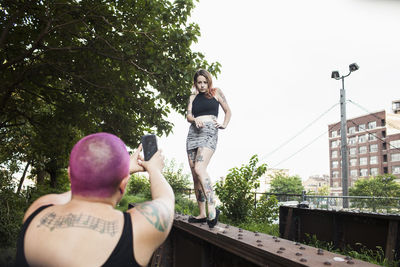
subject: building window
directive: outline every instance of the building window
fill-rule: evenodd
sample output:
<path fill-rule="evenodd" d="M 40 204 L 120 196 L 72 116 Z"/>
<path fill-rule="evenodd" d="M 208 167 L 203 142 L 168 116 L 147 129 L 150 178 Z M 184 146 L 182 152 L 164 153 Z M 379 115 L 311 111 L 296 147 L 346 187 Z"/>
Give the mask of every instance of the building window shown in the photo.
<path fill-rule="evenodd" d="M 377 152 L 378 150 L 378 144 L 371 144 L 370 147 L 370 153 Z"/>
<path fill-rule="evenodd" d="M 356 144 L 357 140 L 357 137 L 350 137 L 348 143 L 349 141 L 349 145 L 353 145 Z"/>
<path fill-rule="evenodd" d="M 367 135 L 360 135 L 359 138 L 359 143 L 365 143 L 367 139 Z"/>
<path fill-rule="evenodd" d="M 385 155 L 387 154 L 383 155 L 383 162 L 386 163 L 387 161 L 387 155 Z"/>
<path fill-rule="evenodd" d="M 371 168 L 370 171 L 371 176 L 377 176 L 378 174 L 378 168 Z"/>
<path fill-rule="evenodd" d="M 386 131 L 382 131 L 382 137 L 385 138 L 386 136 Z"/>
<path fill-rule="evenodd" d="M 400 174 L 400 166 L 392 166 L 392 174 Z"/>
<path fill-rule="evenodd" d="M 358 175 L 358 171 L 356 170 L 350 170 L 350 176 L 353 177 L 357 177 Z"/>
<path fill-rule="evenodd" d="M 339 141 L 340 140 L 336 140 L 331 142 L 331 147 L 334 148 L 338 147 Z"/>
<path fill-rule="evenodd" d="M 368 135 L 368 139 L 369 141 L 373 141 L 377 139 L 376 135 L 371 133 L 369 134 Z"/>
<path fill-rule="evenodd" d="M 400 148 L 400 140 L 392 140 L 394 141 L 390 141 L 390 149 L 393 149 Z"/>
<path fill-rule="evenodd" d="M 359 148 L 359 154 L 363 154 L 367 153 L 367 147 L 366 146 L 362 146 L 360 147 Z"/>
<path fill-rule="evenodd" d="M 349 150 L 349 154 L 353 156 L 356 155 L 356 148 L 350 148 Z"/>
<path fill-rule="evenodd" d="M 355 157 L 354 159 L 350 159 L 350 166 L 357 166 L 357 160 Z"/>
<path fill-rule="evenodd" d="M 367 177 L 368 175 L 368 169 L 361 169 L 360 172 L 360 176 L 363 177 Z"/>
<path fill-rule="evenodd" d="M 377 164 L 378 162 L 378 157 L 376 156 L 371 156 L 370 159 L 370 164 Z"/>
<path fill-rule="evenodd" d="M 349 134 L 353 134 L 356 133 L 356 128 L 357 127 L 353 126 L 351 127 L 350 127 L 348 131 L 349 131 Z"/>
<path fill-rule="evenodd" d="M 337 131 L 332 131 L 331 133 L 331 137 L 337 137 Z"/>
<path fill-rule="evenodd" d="M 369 122 L 368 125 L 368 129 L 372 129 L 376 128 L 376 121 L 371 121 L 373 122 Z"/>
<path fill-rule="evenodd" d="M 338 161 L 332 161 L 332 168 L 338 168 Z"/>
<path fill-rule="evenodd" d="M 360 131 L 364 131 L 365 129 L 365 124 L 360 124 L 358 127 L 359 132 Z"/>
<path fill-rule="evenodd" d="M 339 183 L 338 182 L 334 182 L 333 185 L 333 187 L 339 187 Z"/>
<path fill-rule="evenodd" d="M 359 165 L 367 165 L 367 157 L 363 157 L 358 160 L 360 161 Z"/>
<path fill-rule="evenodd" d="M 334 178 L 338 178 L 339 176 L 339 172 L 337 171 L 333 171 L 332 174 L 333 179 Z"/>
<path fill-rule="evenodd" d="M 333 158 L 337 158 L 338 156 L 338 152 L 339 151 L 336 150 L 332 151 L 331 156 Z"/>
<path fill-rule="evenodd" d="M 391 154 L 391 159 L 392 163 L 394 161 L 400 161 L 400 153 L 395 153 L 397 154 Z"/>

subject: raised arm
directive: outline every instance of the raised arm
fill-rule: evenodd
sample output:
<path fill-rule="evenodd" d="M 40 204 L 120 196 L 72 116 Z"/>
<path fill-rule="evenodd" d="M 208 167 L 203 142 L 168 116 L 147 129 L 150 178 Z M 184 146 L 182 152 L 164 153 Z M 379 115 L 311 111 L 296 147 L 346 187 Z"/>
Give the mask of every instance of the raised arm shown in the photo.
<path fill-rule="evenodd" d="M 220 103 L 221 106 L 224 111 L 225 114 L 223 123 L 219 128 L 225 129 L 229 123 L 231 118 L 232 113 L 230 108 L 224 95 L 221 89 L 217 89 L 217 98 Z"/>
<path fill-rule="evenodd" d="M 171 229 L 174 215 L 174 194 L 172 188 L 165 179 L 162 173 L 162 169 L 164 165 L 164 159 L 159 150 L 149 161 L 143 161 L 141 164 L 148 173 L 151 186 L 152 201 L 141 203 L 134 208 L 128 211 L 132 214 L 133 224 L 134 252 L 136 261 L 143 266 L 148 263 L 153 253 L 164 241 L 167 237 Z"/>

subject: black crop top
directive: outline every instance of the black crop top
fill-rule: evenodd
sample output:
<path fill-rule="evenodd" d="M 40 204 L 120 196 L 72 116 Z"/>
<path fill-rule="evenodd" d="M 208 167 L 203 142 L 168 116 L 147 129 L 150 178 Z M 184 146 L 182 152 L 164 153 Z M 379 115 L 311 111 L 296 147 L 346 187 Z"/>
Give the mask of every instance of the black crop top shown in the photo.
<path fill-rule="evenodd" d="M 199 116 L 206 115 L 213 115 L 217 117 L 218 117 L 219 106 L 219 102 L 213 97 L 210 99 L 206 97 L 205 93 L 198 93 L 192 103 L 192 113 L 195 118 Z"/>

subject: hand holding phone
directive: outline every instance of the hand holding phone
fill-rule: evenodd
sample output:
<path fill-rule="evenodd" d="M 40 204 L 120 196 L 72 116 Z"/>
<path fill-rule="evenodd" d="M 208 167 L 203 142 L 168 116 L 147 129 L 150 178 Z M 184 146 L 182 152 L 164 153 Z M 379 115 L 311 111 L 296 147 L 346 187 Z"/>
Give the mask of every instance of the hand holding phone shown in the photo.
<path fill-rule="evenodd" d="M 157 140 L 155 135 L 153 134 L 150 134 L 142 136 L 141 141 L 143 149 L 144 159 L 146 161 L 150 160 L 153 155 L 158 151 Z"/>

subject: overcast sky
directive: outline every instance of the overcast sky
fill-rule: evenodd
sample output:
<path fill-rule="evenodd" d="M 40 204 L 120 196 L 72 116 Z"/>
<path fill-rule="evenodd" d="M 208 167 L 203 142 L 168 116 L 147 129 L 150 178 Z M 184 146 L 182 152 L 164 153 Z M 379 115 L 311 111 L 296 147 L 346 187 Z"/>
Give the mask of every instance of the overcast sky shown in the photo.
<path fill-rule="evenodd" d="M 219 61 L 222 65 L 221 73 L 214 81 L 214 85 L 222 89 L 233 112 L 232 119 L 227 129 L 219 131 L 219 143 L 208 169 L 212 181 L 226 175 L 229 169 L 247 163 L 252 155 L 257 154 L 268 167 L 288 169 L 292 175 L 299 175 L 303 180 L 314 174 L 329 174 L 328 124 L 339 122 L 340 115 L 339 96 L 341 82 L 330 78 L 331 72 L 336 69 L 343 75 L 347 74 L 349 64 L 356 62 L 361 68 L 345 79 L 346 98 L 364 107 L 362 109 L 351 103 L 347 103 L 347 118 L 365 115 L 367 110 L 371 112 L 383 110 L 391 112 L 391 101 L 400 99 L 400 0 L 279 0 L 240 1 L 228 0 L 199 0 L 190 20 L 200 25 L 201 36 L 192 50 L 202 52 L 209 62 Z M 173 135 L 160 138 L 159 143 L 166 157 L 183 164 L 185 172 L 189 172 L 185 148 L 186 137 L 189 125 L 183 116 L 172 113 L 171 120 L 175 125 Z M 223 112 L 220 108 L 219 121 L 223 120 Z"/>

